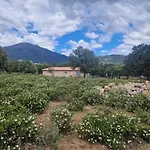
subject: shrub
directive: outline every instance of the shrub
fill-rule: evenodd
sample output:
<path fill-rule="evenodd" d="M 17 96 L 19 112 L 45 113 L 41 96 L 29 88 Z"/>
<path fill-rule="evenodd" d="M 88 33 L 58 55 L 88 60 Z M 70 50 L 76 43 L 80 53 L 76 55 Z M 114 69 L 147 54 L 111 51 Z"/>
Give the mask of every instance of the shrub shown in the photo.
<path fill-rule="evenodd" d="M 61 134 L 62 133 L 66 133 L 70 131 L 71 131 L 72 127 L 72 123 L 71 120 L 72 114 L 66 109 L 58 109 L 60 110 L 53 111 L 51 114 L 52 120 L 58 128 Z"/>
<path fill-rule="evenodd" d="M 110 91 L 106 93 L 104 100 L 104 104 L 107 106 L 109 106 L 115 108 L 125 108 L 126 106 L 126 105 L 130 99 L 129 98 L 126 92 L 122 90 L 113 90 L 115 91 Z"/>
<path fill-rule="evenodd" d="M 139 111 L 136 113 L 136 117 L 140 119 L 142 123 L 149 124 L 150 126 L 150 113 L 145 111 Z"/>
<path fill-rule="evenodd" d="M 35 91 L 29 92 L 31 91 L 27 91 L 21 94 L 16 97 L 18 102 L 19 102 L 24 106 L 31 112 L 34 113 L 38 113 L 43 111 L 48 105 L 48 99 L 47 95 L 46 95 L 40 91 Z"/>
<path fill-rule="evenodd" d="M 58 92 L 60 92 L 55 90 L 57 89 L 53 88 L 46 88 L 42 89 L 41 93 L 42 92 L 46 95 L 47 95 L 49 101 L 56 100 L 58 99 Z"/>
<path fill-rule="evenodd" d="M 32 114 L 31 116 L 28 111 L 23 107 L 18 104 L 16 106 L 14 105 L 6 105 L 1 108 L 0 121 L 0 149 L 18 149 L 22 141 L 33 141 L 35 140 L 35 136 L 38 129 L 34 122 L 33 122 L 35 118 Z"/>
<path fill-rule="evenodd" d="M 77 99 L 73 98 L 72 101 L 70 101 L 67 105 L 67 109 L 71 111 L 82 111 L 84 106 L 85 106 L 85 103 L 84 102 L 80 100 L 75 100 Z"/>
<path fill-rule="evenodd" d="M 147 111 L 150 109 L 150 100 L 149 96 L 142 94 L 137 94 L 133 97 L 132 97 L 128 105 L 127 110 L 132 112 L 140 110 Z"/>
<path fill-rule="evenodd" d="M 39 149 L 44 149 L 44 147 L 47 147 L 53 150 L 56 150 L 57 146 L 57 143 L 59 139 L 59 131 L 58 127 L 53 124 L 48 128 L 49 127 L 45 127 L 41 128 L 36 136 L 36 145 L 38 149 L 41 148 Z"/>
<path fill-rule="evenodd" d="M 101 104 L 102 102 L 102 97 L 99 92 L 99 91 L 95 89 L 91 89 L 90 91 L 86 90 L 88 91 L 85 91 L 80 99 L 88 105 L 89 104 L 90 105 Z"/>
<path fill-rule="evenodd" d="M 141 138 L 142 138 L 146 141 L 150 143 L 150 126 L 141 126 L 140 129 L 140 134 Z"/>
<path fill-rule="evenodd" d="M 126 142 L 128 142 L 128 141 L 136 138 L 139 130 L 138 121 L 134 118 L 128 118 L 124 116 L 114 115 L 106 116 L 102 114 L 92 114 L 85 117 L 84 117 L 82 122 L 81 122 L 77 128 L 77 132 L 80 138 L 83 138 L 93 143 L 99 142 L 104 144 L 113 149 L 118 149 L 122 150 L 126 148 Z"/>

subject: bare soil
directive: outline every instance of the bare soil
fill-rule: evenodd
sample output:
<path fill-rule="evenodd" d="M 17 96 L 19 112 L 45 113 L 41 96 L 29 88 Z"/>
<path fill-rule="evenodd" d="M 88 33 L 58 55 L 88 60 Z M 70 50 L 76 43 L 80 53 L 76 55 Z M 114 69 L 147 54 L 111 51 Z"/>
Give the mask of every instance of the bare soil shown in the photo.
<path fill-rule="evenodd" d="M 82 118 L 88 114 L 93 113 L 94 113 L 98 110 L 94 107 L 96 106 L 85 106 L 83 110 L 84 111 L 75 112 L 72 118 L 73 123 L 79 123 L 82 119 Z"/>
<path fill-rule="evenodd" d="M 38 125 L 42 124 L 43 127 L 49 127 L 51 125 L 50 112 L 58 107 L 59 107 L 65 104 L 65 102 L 61 102 L 53 101 L 52 103 L 51 101 L 48 107 L 42 114 L 38 115 L 35 121 L 36 124 Z"/>
<path fill-rule="evenodd" d="M 100 144 L 91 144 L 86 141 L 83 140 L 78 138 L 77 135 L 73 134 L 69 135 L 68 135 L 60 139 L 59 143 L 58 144 L 58 150 L 107 150 L 109 149 L 105 146 Z"/>

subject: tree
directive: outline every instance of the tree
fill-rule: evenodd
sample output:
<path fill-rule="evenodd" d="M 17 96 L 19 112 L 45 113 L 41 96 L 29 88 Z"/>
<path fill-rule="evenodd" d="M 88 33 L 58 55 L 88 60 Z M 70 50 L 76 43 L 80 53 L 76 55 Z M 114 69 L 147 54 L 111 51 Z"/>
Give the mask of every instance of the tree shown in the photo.
<path fill-rule="evenodd" d="M 70 64 L 73 68 L 78 67 L 80 67 L 80 71 L 83 72 L 85 78 L 87 72 L 88 74 L 93 67 L 98 64 L 96 63 L 98 62 L 96 57 L 94 56 L 94 52 L 88 49 L 82 48 L 84 47 L 78 46 L 80 47 L 76 47 L 78 48 L 72 51 L 74 52 L 70 55 L 69 60 L 70 58 Z"/>
<path fill-rule="evenodd" d="M 112 70 L 113 74 L 112 72 L 113 77 L 118 77 L 119 79 L 122 74 L 123 66 L 119 65 L 114 65 L 112 66 Z"/>
<path fill-rule="evenodd" d="M 6 70 L 8 61 L 8 58 L 6 53 L 2 47 L 0 47 L 0 71 L 2 71 Z"/>
<path fill-rule="evenodd" d="M 36 64 L 37 69 L 38 73 L 38 74 L 42 74 L 42 69 L 48 68 L 52 66 L 48 64 Z"/>
<path fill-rule="evenodd" d="M 11 73 L 12 72 L 18 72 L 19 61 L 11 60 L 9 60 L 8 63 L 7 68 L 7 72 Z"/>
<path fill-rule="evenodd" d="M 113 64 L 99 63 L 99 64 L 95 66 L 95 67 L 91 69 L 90 74 L 94 76 L 107 77 L 116 77 L 120 78 L 120 77 L 122 74 L 122 66 L 120 65 Z"/>
<path fill-rule="evenodd" d="M 20 61 L 18 67 L 18 72 L 27 73 L 37 73 L 37 69 L 36 65 L 35 65 L 32 63 L 28 61 Z"/>
<path fill-rule="evenodd" d="M 132 50 L 133 50 L 132 53 L 129 54 L 124 63 L 125 63 L 124 69 L 126 70 L 126 74 L 128 75 L 139 76 L 143 76 L 147 77 L 147 80 L 150 76 L 150 45 L 141 44 L 137 46 L 134 46 Z"/>

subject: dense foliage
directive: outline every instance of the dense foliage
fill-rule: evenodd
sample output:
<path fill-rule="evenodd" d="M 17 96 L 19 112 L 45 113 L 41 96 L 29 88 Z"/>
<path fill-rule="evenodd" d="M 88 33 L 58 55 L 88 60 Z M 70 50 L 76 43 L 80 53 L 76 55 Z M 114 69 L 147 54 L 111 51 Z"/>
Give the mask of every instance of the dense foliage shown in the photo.
<path fill-rule="evenodd" d="M 76 48 L 78 49 L 73 50 L 73 52 L 70 56 L 70 65 L 73 67 L 80 67 L 80 71 L 83 72 L 85 78 L 86 73 L 89 73 L 91 68 L 92 68 L 96 65 L 97 65 L 98 60 L 97 59 L 94 55 L 94 52 L 92 50 L 86 49 L 80 46 L 78 47 Z"/>
<path fill-rule="evenodd" d="M 62 109 L 54 111 L 51 113 L 52 119 L 53 120 L 55 124 L 58 128 L 61 133 L 66 133 L 70 131 L 71 131 L 72 127 L 71 119 L 72 115 L 67 109 L 63 109 L 61 110 Z"/>
<path fill-rule="evenodd" d="M 3 48 L 0 46 L 0 71 L 4 71 L 7 67 L 8 59 L 7 55 Z"/>
<path fill-rule="evenodd" d="M 90 142 L 95 143 L 99 142 L 102 143 L 115 150 L 120 149 L 118 150 L 122 150 L 126 148 L 126 143 L 129 142 L 134 139 L 138 136 L 139 128 L 139 123 L 137 119 L 135 118 L 131 118 L 123 116 L 117 115 L 111 115 L 107 116 L 104 114 L 93 114 L 85 117 L 81 123 L 79 125 L 77 129 L 77 133 L 78 133 L 80 138 L 83 138 L 89 141 Z"/>
<path fill-rule="evenodd" d="M 137 46 L 134 46 L 132 50 L 133 50 L 132 53 L 129 54 L 125 61 L 125 66 L 124 68 L 126 72 L 126 74 L 130 75 L 139 76 L 146 76 L 148 79 L 150 76 L 150 45 L 142 44 L 141 44 Z"/>
<path fill-rule="evenodd" d="M 107 77 L 115 78 L 114 77 L 120 78 L 121 75 L 124 75 L 123 68 L 123 66 L 118 64 L 109 64 L 101 63 L 95 66 L 90 70 L 90 74 L 94 76 Z"/>

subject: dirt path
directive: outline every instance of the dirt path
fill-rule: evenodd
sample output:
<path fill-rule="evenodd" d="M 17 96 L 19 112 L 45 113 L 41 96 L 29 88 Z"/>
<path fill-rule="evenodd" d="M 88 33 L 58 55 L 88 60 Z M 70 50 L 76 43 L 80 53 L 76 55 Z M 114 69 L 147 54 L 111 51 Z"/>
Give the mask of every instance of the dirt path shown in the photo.
<path fill-rule="evenodd" d="M 49 106 L 48 107 L 42 114 L 38 115 L 35 121 L 36 124 L 38 125 L 42 124 L 44 128 L 45 127 L 50 127 L 51 123 L 50 114 L 51 111 L 65 104 L 65 102 L 61 102 L 53 101 L 55 102 L 50 102 Z"/>
<path fill-rule="evenodd" d="M 61 138 L 60 139 L 58 143 L 57 150 L 109 150 L 107 147 L 101 144 L 92 144 L 84 140 L 78 138 L 78 136 L 74 133 L 69 134 L 71 135 L 67 135 Z M 66 104 L 65 102 L 51 102 L 48 107 L 42 114 L 38 115 L 35 121 L 38 125 L 42 123 L 43 127 L 50 127 L 51 123 L 50 114 L 51 111 Z M 75 123 L 79 123 L 82 119 L 82 118 L 88 114 L 93 113 L 101 109 L 103 111 L 102 109 L 105 109 L 98 106 L 88 106 L 84 107 L 83 111 L 79 112 L 75 112 L 72 118 L 74 124 Z M 143 143 L 139 145 L 134 144 L 134 146 L 131 146 L 126 149 L 129 150 L 150 150 L 150 144 L 144 143 Z M 25 150 L 38 150 L 32 145 L 28 145 Z M 42 150 L 51 150 L 48 148 L 46 148 Z M 131 113 L 130 115 L 132 115 Z"/>
<path fill-rule="evenodd" d="M 100 144 L 91 144 L 86 141 L 83 140 L 78 138 L 77 135 L 73 134 L 66 136 L 60 139 L 59 143 L 58 144 L 58 150 L 108 150 L 108 148 Z"/>
<path fill-rule="evenodd" d="M 84 111 L 76 112 L 75 112 L 72 118 L 74 124 L 75 123 L 79 123 L 82 119 L 82 118 L 88 114 L 93 113 L 95 113 L 97 110 L 95 106 L 85 106 L 83 110 Z"/>

